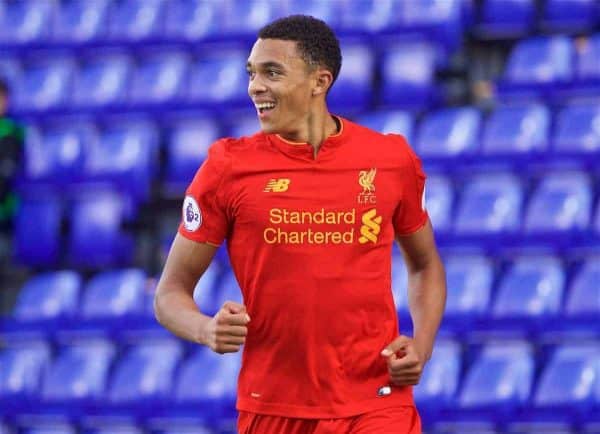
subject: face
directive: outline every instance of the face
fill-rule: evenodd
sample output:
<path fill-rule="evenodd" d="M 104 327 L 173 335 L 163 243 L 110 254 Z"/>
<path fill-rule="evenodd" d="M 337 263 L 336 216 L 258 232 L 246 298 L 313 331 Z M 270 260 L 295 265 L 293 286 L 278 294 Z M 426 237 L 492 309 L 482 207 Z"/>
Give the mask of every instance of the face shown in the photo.
<path fill-rule="evenodd" d="M 298 52 L 296 42 L 276 39 L 258 39 L 254 45 L 248 59 L 247 68 L 249 79 L 248 93 L 254 103 L 263 132 L 270 134 L 277 133 L 292 140 L 298 135 L 299 131 L 309 118 L 315 90 L 318 81 L 315 68 L 311 68 L 302 58 Z"/>

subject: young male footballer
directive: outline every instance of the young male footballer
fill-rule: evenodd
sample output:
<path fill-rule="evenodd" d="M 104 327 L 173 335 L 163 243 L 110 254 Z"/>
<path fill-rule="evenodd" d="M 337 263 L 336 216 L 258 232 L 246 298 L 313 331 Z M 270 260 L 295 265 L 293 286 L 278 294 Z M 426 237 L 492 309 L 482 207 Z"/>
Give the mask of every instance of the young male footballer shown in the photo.
<path fill-rule="evenodd" d="M 157 321 L 178 336 L 205 345 L 219 353 L 243 351 L 237 401 L 239 433 L 250 434 L 420 434 L 420 420 L 412 398 L 412 385 L 417 384 L 431 352 L 444 309 L 446 294 L 445 275 L 423 200 L 425 179 L 420 161 L 401 135 L 383 135 L 328 112 L 326 97 L 340 70 L 341 54 L 338 40 L 331 29 L 319 19 L 299 15 L 282 18 L 262 28 L 247 60 L 248 92 L 260 120 L 261 131 L 250 137 L 216 140 L 185 194 L 181 224 L 162 273 L 155 300 Z M 233 270 L 242 290 L 244 305 L 227 301 L 213 318 L 200 313 L 192 297 L 195 285 L 209 265 L 219 245 L 226 240 Z M 394 240 L 401 246 L 409 276 L 409 305 L 414 327 L 413 337 L 398 335 L 398 321 L 391 290 L 391 251 Z"/>

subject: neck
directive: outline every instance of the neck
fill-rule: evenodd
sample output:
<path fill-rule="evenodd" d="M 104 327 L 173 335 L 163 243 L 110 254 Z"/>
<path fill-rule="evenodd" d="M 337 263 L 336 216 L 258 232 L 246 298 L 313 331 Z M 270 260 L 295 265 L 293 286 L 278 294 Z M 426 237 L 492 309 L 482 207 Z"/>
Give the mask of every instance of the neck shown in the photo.
<path fill-rule="evenodd" d="M 330 136 L 338 132 L 338 126 L 336 121 L 328 111 L 326 107 L 322 110 L 308 113 L 306 117 L 294 132 L 280 134 L 284 139 L 295 142 L 307 143 L 313 146 L 316 153 L 324 141 Z"/>

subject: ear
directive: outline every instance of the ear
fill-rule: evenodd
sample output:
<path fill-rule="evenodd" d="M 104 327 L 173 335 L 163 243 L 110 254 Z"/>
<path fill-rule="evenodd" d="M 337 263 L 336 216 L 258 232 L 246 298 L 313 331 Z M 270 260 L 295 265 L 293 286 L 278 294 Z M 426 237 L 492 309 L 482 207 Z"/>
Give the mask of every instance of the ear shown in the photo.
<path fill-rule="evenodd" d="M 333 81 L 333 77 L 332 73 L 328 70 L 323 68 L 318 68 L 315 72 L 315 86 L 313 87 L 312 96 L 325 95 L 330 87 Z"/>

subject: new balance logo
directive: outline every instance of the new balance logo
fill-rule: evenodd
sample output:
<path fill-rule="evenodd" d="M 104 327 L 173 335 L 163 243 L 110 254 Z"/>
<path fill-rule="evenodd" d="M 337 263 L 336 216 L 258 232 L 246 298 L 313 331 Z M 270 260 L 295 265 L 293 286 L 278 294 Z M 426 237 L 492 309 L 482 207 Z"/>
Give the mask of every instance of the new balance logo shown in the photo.
<path fill-rule="evenodd" d="M 288 190 L 291 180 L 286 178 L 282 178 L 278 179 L 271 179 L 267 184 L 264 190 L 262 191 L 267 192 L 284 192 Z"/>
<path fill-rule="evenodd" d="M 377 212 L 376 209 L 372 209 L 363 214 L 361 219 L 362 225 L 360 229 L 361 236 L 358 241 L 362 244 L 369 242 L 376 243 L 381 229 L 382 216 L 376 216 Z"/>

